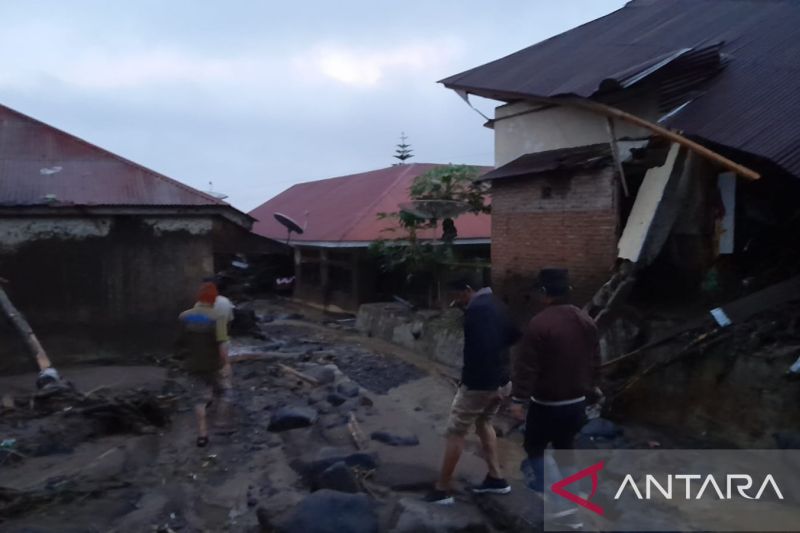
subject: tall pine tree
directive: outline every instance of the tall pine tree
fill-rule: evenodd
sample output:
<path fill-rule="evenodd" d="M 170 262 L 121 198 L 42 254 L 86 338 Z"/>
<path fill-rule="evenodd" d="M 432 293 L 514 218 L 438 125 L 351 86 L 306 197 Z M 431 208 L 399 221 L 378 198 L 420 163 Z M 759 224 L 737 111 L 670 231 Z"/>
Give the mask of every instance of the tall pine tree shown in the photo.
<path fill-rule="evenodd" d="M 411 145 L 406 143 L 407 138 L 404 132 L 401 132 L 401 142 L 395 146 L 397 146 L 396 153 L 393 157 L 401 162 L 397 164 L 404 164 L 406 160 L 412 158 L 413 154 L 411 149 Z"/>

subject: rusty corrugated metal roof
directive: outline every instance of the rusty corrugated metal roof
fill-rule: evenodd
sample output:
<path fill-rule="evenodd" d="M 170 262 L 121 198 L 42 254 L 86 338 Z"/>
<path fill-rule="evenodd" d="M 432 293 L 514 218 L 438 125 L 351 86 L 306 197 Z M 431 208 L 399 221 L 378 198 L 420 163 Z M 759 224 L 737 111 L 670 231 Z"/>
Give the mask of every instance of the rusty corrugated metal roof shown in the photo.
<path fill-rule="evenodd" d="M 632 81 L 658 73 L 662 77 L 665 102 L 690 101 L 682 110 L 669 118 L 667 124 L 687 135 L 771 160 L 792 174 L 800 176 L 800 52 L 797 30 L 800 25 L 800 3 L 796 0 L 633 0 L 620 10 L 502 58 L 442 80 L 447 87 L 503 101 L 570 95 L 596 98 L 610 83 L 622 88 Z"/>
<path fill-rule="evenodd" d="M 0 206 L 44 206 L 53 207 L 80 206 L 213 206 L 234 209 L 226 203 L 211 196 L 89 143 L 81 139 L 4 106 L 0 105 Z"/>
<path fill-rule="evenodd" d="M 403 236 L 382 231 L 393 226 L 391 222 L 378 220 L 378 213 L 398 211 L 400 203 L 409 201 L 409 188 L 414 178 L 441 165 L 417 163 L 394 166 L 368 172 L 295 185 L 250 212 L 257 220 L 252 231 L 262 236 L 279 240 L 286 239 L 287 230 L 272 217 L 277 212 L 287 215 L 305 227 L 303 235 L 292 235 L 292 241 L 300 243 L 366 243 L 380 239 L 398 238 Z M 490 216 L 466 214 L 458 217 L 456 223 L 460 239 L 489 239 L 491 232 Z M 490 170 L 486 167 L 478 167 L 480 171 Z"/>

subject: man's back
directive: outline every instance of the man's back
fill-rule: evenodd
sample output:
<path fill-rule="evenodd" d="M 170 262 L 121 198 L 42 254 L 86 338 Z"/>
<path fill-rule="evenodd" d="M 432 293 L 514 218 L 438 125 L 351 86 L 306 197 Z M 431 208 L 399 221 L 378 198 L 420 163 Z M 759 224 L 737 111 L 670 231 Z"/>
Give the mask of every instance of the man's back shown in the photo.
<path fill-rule="evenodd" d="M 522 350 L 518 357 L 524 358 L 517 367 L 522 369 L 521 375 L 515 377 L 527 394 L 540 401 L 555 402 L 570 400 L 589 394 L 594 386 L 599 365 L 599 355 L 598 332 L 593 320 L 583 311 L 573 305 L 553 305 L 544 309 L 532 319 L 525 333 Z"/>
<path fill-rule="evenodd" d="M 519 337 L 519 333 L 503 309 L 488 289 L 484 289 L 485 292 L 478 292 L 466 309 L 464 320 L 464 360 L 462 372 L 462 382 L 467 388 L 475 390 L 493 390 L 509 382 L 509 370 L 508 349 Z"/>
<path fill-rule="evenodd" d="M 178 355 L 184 359 L 184 366 L 187 371 L 197 373 L 207 373 L 216 371 L 222 366 L 219 354 L 219 343 L 227 340 L 227 322 L 211 305 L 198 304 L 192 308 L 180 314 L 181 332 L 178 343 Z"/>

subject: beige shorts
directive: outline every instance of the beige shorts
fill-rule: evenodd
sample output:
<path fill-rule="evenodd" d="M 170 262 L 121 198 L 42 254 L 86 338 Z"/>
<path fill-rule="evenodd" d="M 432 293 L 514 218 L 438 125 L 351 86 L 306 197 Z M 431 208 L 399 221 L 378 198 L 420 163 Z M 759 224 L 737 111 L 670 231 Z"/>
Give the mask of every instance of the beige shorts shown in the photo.
<path fill-rule="evenodd" d="M 466 435 L 473 425 L 477 428 L 491 424 L 492 417 L 497 414 L 501 404 L 511 393 L 511 382 L 493 391 L 477 390 L 470 390 L 461 384 L 453 400 L 446 430 L 447 435 Z"/>
<path fill-rule="evenodd" d="M 228 364 L 210 376 L 206 376 L 194 374 L 190 374 L 188 378 L 188 386 L 191 398 L 194 405 L 207 405 L 215 398 L 219 398 L 225 401 L 231 401 L 232 397 L 232 372 L 231 365 Z"/>

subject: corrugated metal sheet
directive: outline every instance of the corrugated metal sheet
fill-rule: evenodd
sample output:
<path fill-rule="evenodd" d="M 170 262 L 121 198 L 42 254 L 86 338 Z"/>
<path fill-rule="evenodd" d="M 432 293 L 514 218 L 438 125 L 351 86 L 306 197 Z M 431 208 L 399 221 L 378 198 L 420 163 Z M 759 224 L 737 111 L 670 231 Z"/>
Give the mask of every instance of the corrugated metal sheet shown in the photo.
<path fill-rule="evenodd" d="M 565 148 L 528 154 L 522 156 L 481 176 L 481 181 L 488 181 L 526 176 L 562 170 L 572 170 L 580 168 L 588 169 L 606 166 L 612 163 L 610 144 L 604 144 Z"/>
<path fill-rule="evenodd" d="M 109 152 L 80 139 L 4 106 L 0 105 L 0 206 L 22 206 L 47 205 L 51 207 L 66 206 L 229 206 L 228 204 L 190 187 Z M 56 201 L 47 201 L 48 195 Z"/>
<path fill-rule="evenodd" d="M 275 220 L 273 215 L 277 212 L 287 215 L 306 228 L 303 235 L 292 235 L 292 242 L 349 242 L 369 242 L 379 239 L 401 238 L 402 234 L 387 233 L 383 230 L 394 226 L 391 222 L 377 220 L 378 213 L 397 211 L 400 203 L 409 201 L 408 190 L 414 178 L 440 165 L 432 164 L 410 164 L 394 166 L 369 172 L 299 184 L 292 187 L 248 213 L 257 220 L 252 230 L 261 236 L 281 240 L 286 238 L 286 229 Z M 456 223 L 460 239 L 489 239 L 491 232 L 491 221 L 488 215 L 466 215 L 459 216 Z M 479 170 L 489 170 L 480 166 Z"/>
<path fill-rule="evenodd" d="M 500 59 L 442 80 L 445 86 L 504 101 L 536 97 L 556 97 L 561 95 L 596 96 L 603 82 L 609 80 L 625 83 L 637 74 L 675 55 L 674 61 L 665 61 L 663 72 L 675 65 L 673 86 L 666 85 L 665 107 L 683 97 L 698 96 L 680 112 L 670 118 L 668 125 L 687 134 L 771 160 L 795 175 L 800 176 L 800 54 L 797 30 L 800 25 L 800 3 L 795 0 L 634 0 L 618 11 Z M 718 75 L 702 87 L 702 94 L 691 95 L 714 69 L 721 67 L 721 58 L 726 64 Z M 684 48 L 697 52 L 687 65 L 680 66 Z"/>

